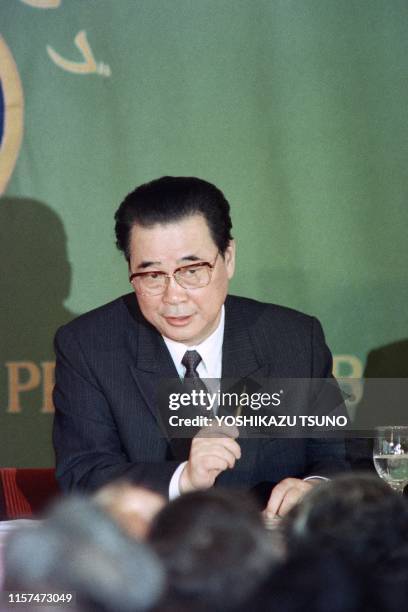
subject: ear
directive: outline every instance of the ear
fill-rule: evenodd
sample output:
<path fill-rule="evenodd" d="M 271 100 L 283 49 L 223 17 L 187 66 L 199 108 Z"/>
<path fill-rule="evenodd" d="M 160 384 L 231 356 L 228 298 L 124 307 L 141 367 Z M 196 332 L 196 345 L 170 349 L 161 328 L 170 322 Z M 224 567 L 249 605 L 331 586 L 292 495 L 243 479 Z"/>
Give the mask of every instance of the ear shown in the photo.
<path fill-rule="evenodd" d="M 233 276 L 235 268 L 235 259 L 236 247 L 235 240 L 231 240 L 224 254 L 224 260 L 226 268 L 228 279 L 230 280 Z"/>

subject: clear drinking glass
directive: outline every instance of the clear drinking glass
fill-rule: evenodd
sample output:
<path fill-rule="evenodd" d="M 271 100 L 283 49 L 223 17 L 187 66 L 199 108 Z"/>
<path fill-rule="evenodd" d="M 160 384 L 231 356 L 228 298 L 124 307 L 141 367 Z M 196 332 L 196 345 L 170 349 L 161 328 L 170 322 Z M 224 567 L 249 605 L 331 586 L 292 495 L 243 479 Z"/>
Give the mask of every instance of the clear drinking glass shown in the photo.
<path fill-rule="evenodd" d="M 408 427 L 404 426 L 391 426 L 378 428 L 376 437 L 374 441 L 373 459 L 376 470 L 380 477 L 386 481 L 396 492 L 403 493 L 404 488 L 408 483 Z"/>

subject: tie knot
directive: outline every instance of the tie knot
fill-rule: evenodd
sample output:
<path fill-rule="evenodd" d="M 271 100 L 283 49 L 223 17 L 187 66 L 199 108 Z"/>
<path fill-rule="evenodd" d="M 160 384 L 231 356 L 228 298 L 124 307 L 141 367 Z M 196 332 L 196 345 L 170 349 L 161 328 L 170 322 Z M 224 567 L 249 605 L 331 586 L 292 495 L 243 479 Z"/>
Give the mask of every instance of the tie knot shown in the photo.
<path fill-rule="evenodd" d="M 185 378 L 194 378 L 199 376 L 196 370 L 197 367 L 202 360 L 201 356 L 197 351 L 193 350 L 187 350 L 184 355 L 181 362 L 186 369 Z"/>

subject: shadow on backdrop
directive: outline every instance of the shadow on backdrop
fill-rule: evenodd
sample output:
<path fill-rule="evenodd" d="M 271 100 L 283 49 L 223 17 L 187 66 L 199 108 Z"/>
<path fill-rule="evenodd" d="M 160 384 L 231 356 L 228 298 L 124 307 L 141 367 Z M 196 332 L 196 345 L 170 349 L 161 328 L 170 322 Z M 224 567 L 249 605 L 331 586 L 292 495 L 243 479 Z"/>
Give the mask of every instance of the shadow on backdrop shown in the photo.
<path fill-rule="evenodd" d="M 63 305 L 70 294 L 71 268 L 67 258 L 67 240 L 63 224 L 57 214 L 44 204 L 35 200 L 23 198 L 3 197 L 0 201 L 0 252 L 1 270 L 0 293 L 0 367 L 0 465 L 22 467 L 50 467 L 54 465 L 54 456 L 51 443 L 52 409 L 51 391 L 54 379 L 53 366 L 54 361 L 53 340 L 56 328 L 77 316 Z"/>
<path fill-rule="evenodd" d="M 407 424 L 405 419 L 403 423 L 400 422 L 401 416 L 408 413 L 408 398 L 404 395 L 388 393 L 384 390 L 384 397 L 378 397 L 378 386 L 370 383 L 370 379 L 389 378 L 397 379 L 408 378 L 408 339 L 399 341 L 374 349 L 369 352 L 363 376 L 366 380 L 362 398 L 356 409 L 355 423 L 367 422 L 366 415 L 374 410 L 378 412 L 372 418 L 379 425 Z M 374 470 L 373 459 L 373 438 L 365 438 L 351 439 L 346 442 L 348 456 L 353 468 L 357 470 Z M 386 416 L 387 422 L 383 422 Z"/>

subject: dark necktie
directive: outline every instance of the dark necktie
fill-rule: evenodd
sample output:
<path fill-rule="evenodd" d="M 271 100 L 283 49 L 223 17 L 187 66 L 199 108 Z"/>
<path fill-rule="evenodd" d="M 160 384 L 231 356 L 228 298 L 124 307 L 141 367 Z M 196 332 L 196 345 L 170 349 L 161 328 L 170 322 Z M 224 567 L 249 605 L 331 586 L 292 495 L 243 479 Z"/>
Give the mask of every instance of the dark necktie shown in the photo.
<path fill-rule="evenodd" d="M 200 355 L 197 351 L 193 350 L 187 350 L 184 355 L 181 362 L 186 369 L 185 376 L 186 379 L 201 379 L 197 371 L 197 368 L 202 359 Z"/>
<path fill-rule="evenodd" d="M 197 372 L 197 368 L 202 359 L 199 353 L 194 350 L 187 350 L 184 355 L 181 361 L 182 365 L 186 368 L 183 385 L 187 386 L 187 391 L 190 392 L 193 390 L 198 391 L 204 390 L 207 394 L 207 389 L 205 385 Z M 200 428 L 193 428 L 190 433 L 190 437 L 174 438 L 171 442 L 173 453 L 176 459 L 183 461 L 188 460 L 191 443 L 191 439 Z M 188 416 L 192 417 L 196 414 L 200 414 L 210 416 L 206 410 L 204 405 L 195 408 L 195 414 L 190 412 Z"/>
<path fill-rule="evenodd" d="M 207 395 L 208 390 L 202 379 L 200 377 L 197 371 L 197 368 L 202 359 L 200 355 L 197 351 L 193 350 L 187 350 L 184 355 L 181 362 L 186 369 L 184 380 L 189 386 L 198 391 L 204 391 Z M 201 406 L 202 409 L 206 410 L 206 406 L 208 405 L 207 399 Z M 211 416 L 210 415 L 207 411 L 207 416 Z"/>

